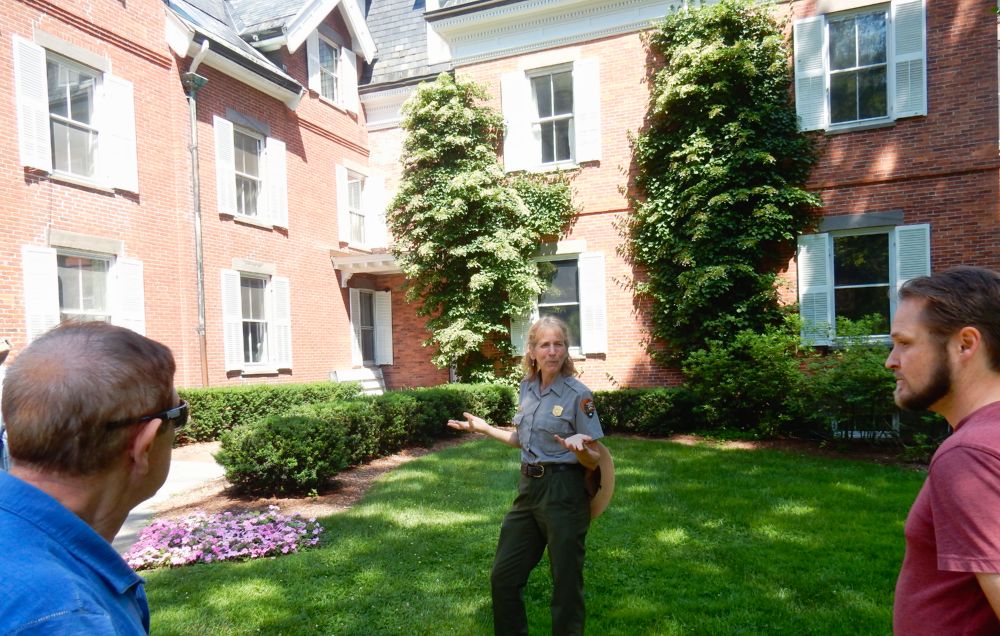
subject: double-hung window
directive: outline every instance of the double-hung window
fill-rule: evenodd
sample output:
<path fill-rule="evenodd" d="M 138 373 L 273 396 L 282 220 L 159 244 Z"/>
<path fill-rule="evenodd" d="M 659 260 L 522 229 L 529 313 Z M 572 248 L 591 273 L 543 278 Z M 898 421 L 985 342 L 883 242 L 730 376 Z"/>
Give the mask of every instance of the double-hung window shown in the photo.
<path fill-rule="evenodd" d="M 236 190 L 236 210 L 239 215 L 250 217 L 258 217 L 258 199 L 262 191 L 261 167 L 263 150 L 263 140 L 260 136 L 235 128 L 234 133 L 235 182 Z"/>
<path fill-rule="evenodd" d="M 551 72 L 531 77 L 531 85 L 537 116 L 535 124 L 538 128 L 540 137 L 541 164 L 572 161 L 573 115 L 573 79 L 571 70 Z"/>
<path fill-rule="evenodd" d="M 333 102 L 339 102 L 339 87 L 338 60 L 340 55 L 339 48 L 321 35 L 318 40 L 319 69 L 320 79 L 320 94 L 325 98 Z"/>
<path fill-rule="evenodd" d="M 61 321 L 73 320 L 110 322 L 109 276 L 111 257 L 107 256 L 74 252 L 57 252 L 58 287 L 60 316 Z"/>
<path fill-rule="evenodd" d="M 110 62 L 104 57 L 36 30 L 34 42 L 13 34 L 14 89 L 16 96 L 18 136 L 21 165 L 50 174 L 63 180 L 79 182 L 93 186 L 138 192 L 138 179 L 133 88 L 132 83 L 108 73 Z"/>
<path fill-rule="evenodd" d="M 539 274 L 547 286 L 539 296 L 528 314 L 511 318 L 511 344 L 516 352 L 523 353 L 526 343 L 527 330 L 534 321 L 543 316 L 552 315 L 566 322 L 569 332 L 569 353 L 574 356 L 607 353 L 607 336 L 605 296 L 604 255 L 599 252 L 576 252 L 574 247 L 566 248 L 554 246 L 554 253 L 537 259 Z"/>
<path fill-rule="evenodd" d="M 828 129 L 836 130 L 891 121 L 898 118 L 926 114 L 926 45 L 925 0 L 894 0 L 888 3 L 878 4 L 798 20 L 793 24 L 796 107 L 802 130 Z"/>
<path fill-rule="evenodd" d="M 29 341 L 63 321 L 103 321 L 130 328 L 139 333 L 145 333 L 143 262 L 120 254 L 124 247 L 120 242 L 100 237 L 89 237 L 52 229 L 50 233 L 51 246 L 22 245 L 22 269 L 27 337 Z"/>
<path fill-rule="evenodd" d="M 310 33 L 306 41 L 308 88 L 324 100 L 353 114 L 359 112 L 357 56 L 349 46 L 350 40 L 323 25 L 319 29 Z"/>
<path fill-rule="evenodd" d="M 351 167 L 338 164 L 335 168 L 336 176 L 337 214 L 339 240 L 355 248 L 368 249 L 388 246 L 389 238 L 385 218 L 385 204 L 384 180 L 380 173 L 374 172 L 363 173 L 364 166 Z"/>
<path fill-rule="evenodd" d="M 837 320 L 843 318 L 855 321 L 873 316 L 878 317 L 872 336 L 887 337 L 896 304 L 896 294 L 900 285 L 911 278 L 930 274 L 929 225 L 910 225 L 833 231 L 799 237 L 797 258 L 799 298 L 803 340 L 811 344 L 828 345 L 835 343 L 837 336 Z"/>
<path fill-rule="evenodd" d="M 393 363 L 392 323 L 391 306 L 391 292 L 351 288 L 349 292 L 349 310 L 351 325 L 352 365 L 359 366 L 385 365 Z"/>
<path fill-rule="evenodd" d="M 238 125 L 217 115 L 214 119 L 214 132 L 218 213 L 230 215 L 249 223 L 288 227 L 288 202 L 286 144 L 262 132 Z"/>
<path fill-rule="evenodd" d="M 285 278 L 266 273 L 262 267 L 261 271 L 222 270 L 222 291 L 225 361 L 227 370 L 248 373 L 277 373 L 279 369 L 291 369 L 291 321 L 289 280 Z"/>
<path fill-rule="evenodd" d="M 568 167 L 600 159 L 601 151 L 600 67 L 597 59 L 577 59 L 565 64 L 505 73 L 501 78 L 501 99 L 506 128 L 504 143 L 504 164 L 507 171 L 525 170 L 538 171 Z"/>

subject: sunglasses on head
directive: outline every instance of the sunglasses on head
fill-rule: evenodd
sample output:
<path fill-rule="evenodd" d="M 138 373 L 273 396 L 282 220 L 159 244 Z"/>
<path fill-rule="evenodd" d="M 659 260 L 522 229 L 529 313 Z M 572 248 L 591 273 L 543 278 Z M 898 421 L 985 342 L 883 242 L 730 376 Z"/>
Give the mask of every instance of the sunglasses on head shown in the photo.
<path fill-rule="evenodd" d="M 105 427 L 109 430 L 144 422 L 150 421 L 154 419 L 159 419 L 172 424 L 175 430 L 184 426 L 188 422 L 189 406 L 185 400 L 182 400 L 178 406 L 156 413 L 129 419 L 112 422 L 108 423 Z"/>

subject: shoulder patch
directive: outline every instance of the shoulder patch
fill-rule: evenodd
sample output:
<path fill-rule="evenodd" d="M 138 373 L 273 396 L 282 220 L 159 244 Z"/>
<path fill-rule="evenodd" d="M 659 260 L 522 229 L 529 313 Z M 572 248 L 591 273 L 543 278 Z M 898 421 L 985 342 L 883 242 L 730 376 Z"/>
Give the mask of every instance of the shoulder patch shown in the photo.
<path fill-rule="evenodd" d="M 581 408 L 588 418 L 593 418 L 596 412 L 596 409 L 593 400 L 590 398 L 585 398 L 581 400 Z"/>

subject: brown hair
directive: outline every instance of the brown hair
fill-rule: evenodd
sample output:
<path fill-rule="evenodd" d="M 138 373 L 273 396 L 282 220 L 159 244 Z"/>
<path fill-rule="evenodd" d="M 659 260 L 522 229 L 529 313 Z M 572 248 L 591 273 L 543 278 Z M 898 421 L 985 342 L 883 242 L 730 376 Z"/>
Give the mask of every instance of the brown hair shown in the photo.
<path fill-rule="evenodd" d="M 107 469 L 120 457 L 135 429 L 130 427 L 107 430 L 108 423 L 137 417 L 172 407 L 175 361 L 169 348 L 128 329 L 100 322 L 67 322 L 42 335 L 21 352 L 6 374 L 2 399 L 2 407 L 12 459 L 17 462 L 68 475 L 88 475 Z"/>
<path fill-rule="evenodd" d="M 569 340 L 568 327 L 562 320 L 554 316 L 543 316 L 533 323 L 529 329 L 526 338 L 526 350 L 521 362 L 521 366 L 527 379 L 534 380 L 538 373 L 537 364 L 529 354 L 537 344 L 539 331 L 543 329 L 554 329 L 560 332 L 567 349 L 567 353 L 560 372 L 564 376 L 570 376 L 575 375 L 575 367 L 573 361 L 568 352 Z"/>
<path fill-rule="evenodd" d="M 899 300 L 915 299 L 927 301 L 921 317 L 933 334 L 944 340 L 966 326 L 972 326 L 980 331 L 991 370 L 1000 371 L 1000 273 L 980 267 L 962 266 L 949 269 L 929 276 L 914 278 L 904 283 L 899 290 Z"/>

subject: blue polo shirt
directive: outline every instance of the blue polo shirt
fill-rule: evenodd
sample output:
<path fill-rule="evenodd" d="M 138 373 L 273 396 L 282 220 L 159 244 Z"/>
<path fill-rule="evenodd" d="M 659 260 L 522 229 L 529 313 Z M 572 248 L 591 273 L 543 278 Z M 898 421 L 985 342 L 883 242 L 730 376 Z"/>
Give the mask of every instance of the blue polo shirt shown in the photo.
<path fill-rule="evenodd" d="M 35 634 L 140 635 L 149 633 L 149 612 L 142 579 L 132 570 L 110 544 L 81 519 L 46 493 L 9 474 L 0 472 L 0 615 L 0 634 Z"/>
<path fill-rule="evenodd" d="M 585 385 L 574 377 L 559 376 L 543 391 L 540 387 L 540 376 L 532 380 L 522 380 L 519 392 L 519 404 L 512 423 L 517 427 L 518 439 L 522 449 L 522 463 L 578 463 L 575 453 L 567 450 L 553 438 L 556 434 L 564 439 L 578 433 L 588 435 L 595 440 L 604 437 L 599 418 L 593 404 L 593 395 Z"/>

